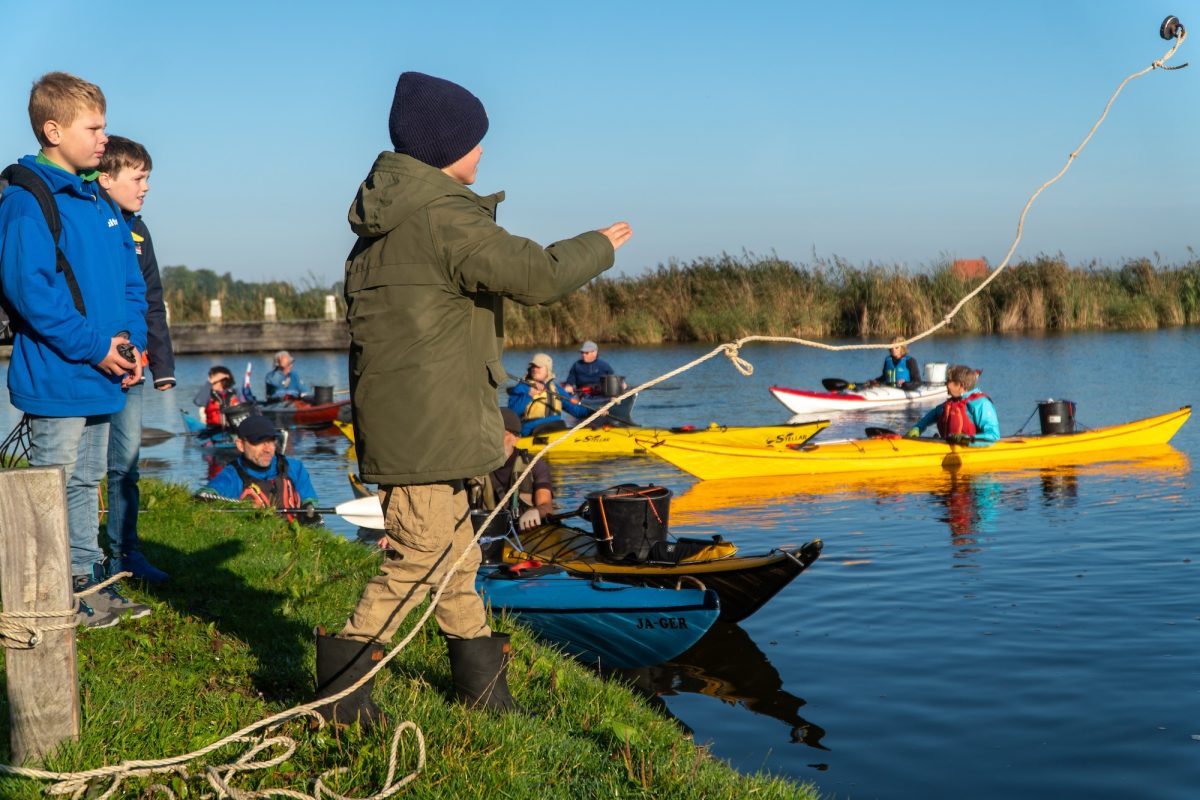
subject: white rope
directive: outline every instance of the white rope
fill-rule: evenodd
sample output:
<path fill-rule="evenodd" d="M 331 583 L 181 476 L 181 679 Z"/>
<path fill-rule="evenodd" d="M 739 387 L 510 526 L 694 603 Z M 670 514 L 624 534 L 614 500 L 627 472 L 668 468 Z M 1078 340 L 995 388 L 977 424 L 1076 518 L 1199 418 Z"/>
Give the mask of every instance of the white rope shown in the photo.
<path fill-rule="evenodd" d="M 196 751 L 165 759 L 123 762 L 118 765 L 75 773 L 59 773 L 0 764 L 0 772 L 57 782 L 46 790 L 52 794 L 68 794 L 80 798 L 94 779 L 113 777 L 113 784 L 97 800 L 112 798 L 123 779 L 163 772 L 187 775 L 182 765 L 233 743 L 255 743 L 235 763 L 207 768 L 206 775 L 219 797 L 242 799 L 282 796 L 310 800 L 330 797 L 339 800 L 353 800 L 336 794 L 324 786 L 324 780 L 345 770 L 334 768 L 315 779 L 313 795 L 285 789 L 265 789 L 251 792 L 234 789 L 228 782 L 236 772 L 269 767 L 285 760 L 296 747 L 287 736 L 267 737 L 267 733 L 283 722 L 303 716 L 314 717 L 323 725 L 324 721 L 316 709 L 335 703 L 360 688 L 412 641 L 433 613 L 450 580 L 476 545 L 483 531 L 506 505 L 535 464 L 558 445 L 606 414 L 615 404 L 689 370 L 723 353 L 742 376 L 753 375 L 753 365 L 739 355 L 742 348 L 752 342 L 784 342 L 832 351 L 888 348 L 892 343 L 834 345 L 792 337 L 752 335 L 720 345 L 708 353 L 658 377 L 618 395 L 539 451 L 490 513 L 469 544 L 446 571 L 426 610 L 416 619 L 408 634 L 357 682 L 336 694 L 283 711 L 246 727 Z M 1164 66 L 1187 37 L 1182 31 L 1173 45 L 1158 61 L 1124 79 L 1113 93 L 1100 116 L 1077 149 L 1071 153 L 1062 169 L 1034 192 L 1021 212 L 1014 241 L 1002 263 L 977 287 L 956 304 L 939 323 L 903 342 L 907 345 L 927 337 L 949 323 L 960 309 L 1006 268 L 1020 240 L 1025 218 L 1038 195 L 1064 175 L 1107 116 L 1117 96 L 1130 81 Z M 392 741 L 388 772 L 383 791 L 362 800 L 383 800 L 416 778 L 424 767 L 426 755 L 423 733 L 415 723 L 406 720 L 397 728 Z M 411 728 L 418 741 L 418 759 L 414 769 L 398 782 L 393 782 L 401 733 Z M 260 762 L 250 760 L 261 751 L 275 746 L 284 746 L 286 755 Z M 174 799 L 174 793 L 157 783 L 152 788 Z M 250 737 L 254 731 L 263 731 L 261 740 Z"/>

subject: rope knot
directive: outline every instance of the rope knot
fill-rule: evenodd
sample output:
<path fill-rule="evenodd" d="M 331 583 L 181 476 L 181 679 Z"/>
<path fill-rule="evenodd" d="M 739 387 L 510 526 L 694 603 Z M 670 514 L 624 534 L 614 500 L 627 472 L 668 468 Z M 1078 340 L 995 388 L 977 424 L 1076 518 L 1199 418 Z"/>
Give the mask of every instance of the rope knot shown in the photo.
<path fill-rule="evenodd" d="M 738 371 L 742 376 L 748 377 L 752 375 L 754 370 L 753 365 L 749 362 L 739 356 L 739 346 L 735 343 L 729 343 L 722 346 L 724 354 Z"/>

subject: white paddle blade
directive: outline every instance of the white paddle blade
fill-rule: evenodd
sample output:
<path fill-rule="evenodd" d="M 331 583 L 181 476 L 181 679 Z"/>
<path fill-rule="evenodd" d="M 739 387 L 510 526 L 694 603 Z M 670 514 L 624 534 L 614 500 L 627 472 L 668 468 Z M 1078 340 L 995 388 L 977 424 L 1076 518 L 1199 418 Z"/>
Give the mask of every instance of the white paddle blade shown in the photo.
<path fill-rule="evenodd" d="M 351 524 L 370 529 L 385 530 L 384 518 L 382 508 L 377 496 L 373 495 L 368 497 L 359 498 L 339 504 L 334 509 L 336 514 Z"/>

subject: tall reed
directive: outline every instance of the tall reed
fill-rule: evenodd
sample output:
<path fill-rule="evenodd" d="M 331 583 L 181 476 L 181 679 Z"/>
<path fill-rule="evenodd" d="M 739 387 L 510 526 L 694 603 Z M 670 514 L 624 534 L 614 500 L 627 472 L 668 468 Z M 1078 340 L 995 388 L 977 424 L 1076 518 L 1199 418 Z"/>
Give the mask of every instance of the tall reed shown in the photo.
<path fill-rule="evenodd" d="M 672 261 L 637 276 L 601 277 L 555 304 L 535 307 L 506 304 L 506 339 L 516 347 L 570 347 L 585 339 L 639 345 L 669 342 L 722 342 L 753 334 L 782 336 L 887 338 L 921 332 L 943 318 L 957 302 L 980 285 L 982 278 L 961 278 L 947 258 L 918 273 L 899 265 L 853 265 L 838 257 L 799 264 L 778 258 L 723 254 L 686 263 Z M 975 333 L 1109 329 L 1151 329 L 1200 323 L 1200 261 L 1195 258 L 1180 266 L 1157 266 L 1146 259 L 1132 259 L 1115 268 L 1093 263 L 1070 267 L 1062 256 L 1042 256 L 1010 265 L 947 325 L 948 332 Z M 260 319 L 264 297 L 275 297 L 279 319 L 321 318 L 326 294 L 333 294 L 344 311 L 341 283 L 321 287 L 312 275 L 299 290 L 288 282 L 249 283 L 207 270 L 167 267 L 163 272 L 165 292 L 176 323 L 207 319 L 209 298 L 221 298 L 225 320 Z"/>

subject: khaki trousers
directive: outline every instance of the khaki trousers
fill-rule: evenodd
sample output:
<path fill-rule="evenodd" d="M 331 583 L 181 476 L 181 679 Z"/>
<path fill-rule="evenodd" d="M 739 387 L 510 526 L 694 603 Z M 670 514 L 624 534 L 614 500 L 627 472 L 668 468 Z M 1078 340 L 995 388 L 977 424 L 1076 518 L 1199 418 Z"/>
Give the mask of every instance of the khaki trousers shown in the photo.
<path fill-rule="evenodd" d="M 438 587 L 450 566 L 474 537 L 465 489 L 462 480 L 418 485 L 381 487 L 379 494 L 385 517 L 386 534 L 391 548 L 399 554 L 384 561 L 380 574 L 370 580 L 340 637 L 387 644 L 413 608 Z M 448 583 L 434 613 L 443 633 L 452 638 L 470 639 L 490 635 L 483 604 L 475 588 L 475 580 L 481 557 L 478 546 L 472 544 L 470 552 Z"/>

